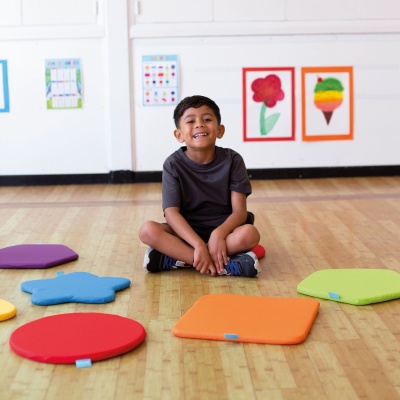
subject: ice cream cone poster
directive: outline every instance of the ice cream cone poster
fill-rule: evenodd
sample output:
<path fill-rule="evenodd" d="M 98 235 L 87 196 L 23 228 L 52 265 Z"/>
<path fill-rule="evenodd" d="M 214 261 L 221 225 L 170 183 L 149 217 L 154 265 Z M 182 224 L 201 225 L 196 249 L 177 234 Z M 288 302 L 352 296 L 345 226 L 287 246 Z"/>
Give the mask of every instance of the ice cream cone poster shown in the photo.
<path fill-rule="evenodd" d="M 295 136 L 294 113 L 294 67 L 277 67 L 275 68 L 243 68 L 243 112 L 244 134 L 244 141 L 265 141 L 294 140 Z"/>
<path fill-rule="evenodd" d="M 333 140 L 353 140 L 353 71 L 352 67 L 309 67 L 307 68 L 302 68 L 302 136 L 304 141 Z"/>

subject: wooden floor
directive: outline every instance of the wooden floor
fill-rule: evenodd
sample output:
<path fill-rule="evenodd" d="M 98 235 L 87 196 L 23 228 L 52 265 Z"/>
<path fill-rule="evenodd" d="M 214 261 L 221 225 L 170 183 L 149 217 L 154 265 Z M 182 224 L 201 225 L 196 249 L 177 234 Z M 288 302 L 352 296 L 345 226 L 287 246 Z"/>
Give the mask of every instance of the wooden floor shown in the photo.
<path fill-rule="evenodd" d="M 302 297 L 296 290 L 297 284 L 315 270 L 333 268 L 382 268 L 400 272 L 400 177 L 264 181 L 253 181 L 253 192 L 248 201 L 249 209 L 254 212 L 267 254 L 261 261 L 262 272 L 257 278 L 215 277 L 204 276 L 192 270 L 147 274 L 141 266 L 146 246 L 140 243 L 137 233 L 142 222 L 148 219 L 162 220 L 160 184 L 23 187 L 0 187 L 0 247 L 26 243 L 62 243 L 74 249 L 80 256 L 77 261 L 44 270 L 0 270 L 0 297 L 16 305 L 18 312 L 14 318 L 0 323 L 0 399 L 69 399 L 219 399 L 400 399 L 400 300 L 359 307 L 321 299 L 320 309 L 308 338 L 299 345 L 262 345 L 177 338 L 171 334 L 172 327 L 200 296 L 211 293 L 226 293 L 276 297 Z M 77 311 L 92 311 L 116 314 L 138 320 L 148 332 L 145 342 L 130 353 L 108 360 L 94 363 L 92 367 L 80 369 L 72 365 L 57 365 L 34 362 L 14 354 L 8 343 L 10 334 L 19 326 L 44 316 Z M 20 284 L 27 280 L 53 277 L 59 269 L 65 272 L 84 271 L 103 276 L 121 276 L 132 280 L 131 288 L 117 293 L 115 302 L 101 305 L 83 304 L 67 304 L 45 307 L 32 305 L 29 294 L 21 292 Z"/>

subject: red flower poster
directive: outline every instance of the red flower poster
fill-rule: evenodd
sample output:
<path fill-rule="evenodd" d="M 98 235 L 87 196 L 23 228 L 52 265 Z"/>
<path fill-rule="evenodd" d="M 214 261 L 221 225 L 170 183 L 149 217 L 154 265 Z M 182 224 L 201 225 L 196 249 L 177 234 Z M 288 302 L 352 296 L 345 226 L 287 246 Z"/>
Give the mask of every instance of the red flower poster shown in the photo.
<path fill-rule="evenodd" d="M 294 87 L 294 67 L 279 67 L 277 68 L 243 68 L 243 112 L 244 134 L 244 141 L 264 141 L 295 140 L 295 110 Z"/>

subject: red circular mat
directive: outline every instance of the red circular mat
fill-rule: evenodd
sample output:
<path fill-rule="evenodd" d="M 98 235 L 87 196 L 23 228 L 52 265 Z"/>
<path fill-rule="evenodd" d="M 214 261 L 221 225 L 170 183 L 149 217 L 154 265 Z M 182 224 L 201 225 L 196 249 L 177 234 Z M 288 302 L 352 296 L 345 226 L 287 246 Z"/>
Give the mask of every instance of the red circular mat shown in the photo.
<path fill-rule="evenodd" d="M 112 314 L 96 313 L 70 313 L 46 317 L 30 322 L 16 329 L 11 335 L 9 343 L 13 351 L 23 357 L 40 362 L 63 364 L 75 363 L 77 360 L 88 359 L 95 362 L 123 354 L 133 349 L 143 342 L 147 333 L 141 324 L 131 319 Z"/>

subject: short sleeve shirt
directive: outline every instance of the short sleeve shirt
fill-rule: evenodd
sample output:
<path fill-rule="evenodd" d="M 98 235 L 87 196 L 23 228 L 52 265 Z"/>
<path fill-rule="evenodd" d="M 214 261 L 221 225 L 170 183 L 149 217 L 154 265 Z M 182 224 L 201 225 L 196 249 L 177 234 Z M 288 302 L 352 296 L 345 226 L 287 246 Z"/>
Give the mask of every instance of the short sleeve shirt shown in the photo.
<path fill-rule="evenodd" d="M 216 153 L 214 158 L 209 164 L 199 164 L 189 159 L 185 154 L 185 145 L 175 152 L 166 159 L 163 166 L 162 183 L 162 204 L 163 210 L 169 207 L 178 207 L 183 216 L 193 228 L 200 227 L 209 227 L 214 228 L 222 224 L 232 212 L 231 193 L 233 191 L 250 195 L 252 190 L 243 158 L 240 154 L 228 148 L 216 147 Z"/>

